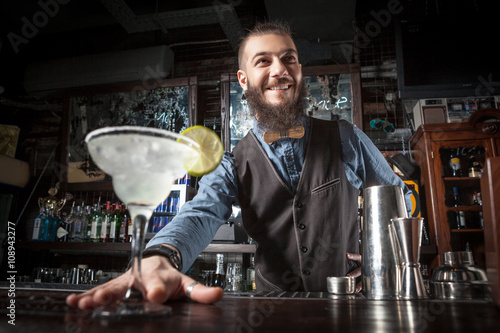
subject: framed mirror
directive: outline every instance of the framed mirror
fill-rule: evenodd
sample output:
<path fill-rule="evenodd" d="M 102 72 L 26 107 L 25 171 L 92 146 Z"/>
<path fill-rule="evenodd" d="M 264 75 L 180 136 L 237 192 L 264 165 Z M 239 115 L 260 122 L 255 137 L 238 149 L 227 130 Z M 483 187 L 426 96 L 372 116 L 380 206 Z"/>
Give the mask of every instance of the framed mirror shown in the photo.
<path fill-rule="evenodd" d="M 304 112 L 312 117 L 327 120 L 347 120 L 362 129 L 361 95 L 360 76 L 360 70 L 358 65 L 337 65 L 333 66 L 326 66 L 304 67 L 303 72 L 304 81 L 308 91 L 308 107 Z M 236 74 L 222 74 L 221 79 L 221 93 L 222 139 L 226 150 L 231 151 L 253 126 L 253 118 L 247 106 L 243 91 L 238 82 Z"/>
<path fill-rule="evenodd" d="M 197 77 L 181 78 L 182 79 L 158 80 L 151 84 L 143 82 L 131 83 L 109 86 L 83 88 L 67 97 L 64 128 L 68 131 L 63 135 L 62 160 L 67 167 L 64 179 L 69 183 L 77 183 L 101 180 L 105 177 L 96 167 L 88 156 L 88 152 L 84 140 L 86 135 L 94 129 L 109 126 L 140 126 L 160 128 L 176 132 L 181 132 L 188 127 L 197 123 L 196 101 L 197 85 Z"/>

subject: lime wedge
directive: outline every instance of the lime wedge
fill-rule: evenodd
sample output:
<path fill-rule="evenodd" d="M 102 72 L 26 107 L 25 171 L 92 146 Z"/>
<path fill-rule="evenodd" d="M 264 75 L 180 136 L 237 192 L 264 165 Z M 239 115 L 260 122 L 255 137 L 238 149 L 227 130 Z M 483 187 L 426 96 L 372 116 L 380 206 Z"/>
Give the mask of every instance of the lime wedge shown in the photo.
<path fill-rule="evenodd" d="M 197 157 L 186 162 L 186 169 L 189 174 L 196 177 L 200 177 L 213 171 L 221 162 L 224 151 L 223 145 L 218 135 L 211 130 L 201 125 L 197 125 L 188 128 L 181 133 L 181 135 L 189 138 L 198 143 L 200 147 L 200 154 L 196 156 Z"/>

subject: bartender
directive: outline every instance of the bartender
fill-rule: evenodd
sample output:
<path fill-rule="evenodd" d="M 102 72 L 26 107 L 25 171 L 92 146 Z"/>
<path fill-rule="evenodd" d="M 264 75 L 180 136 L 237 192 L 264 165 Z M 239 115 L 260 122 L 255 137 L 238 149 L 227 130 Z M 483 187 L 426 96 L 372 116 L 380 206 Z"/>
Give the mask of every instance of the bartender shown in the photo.
<path fill-rule="evenodd" d="M 397 185 L 404 188 L 408 210 L 411 211 L 410 192 L 399 177 L 394 173 L 379 151 L 365 134 L 355 126 L 345 121 L 325 121 L 305 116 L 307 91 L 304 84 L 297 50 L 288 26 L 281 23 L 266 22 L 257 24 L 241 41 L 238 57 L 239 63 L 238 80 L 244 90 L 248 104 L 255 117 L 254 127 L 238 144 L 232 153 L 226 152 L 218 168 L 201 179 L 197 196 L 184 205 L 181 212 L 148 243 L 142 264 L 142 276 L 147 298 L 151 301 L 160 303 L 186 297 L 201 303 L 215 303 L 223 297 L 221 288 L 203 286 L 184 274 L 213 238 L 219 227 L 227 221 L 235 204 L 241 207 L 244 228 L 257 244 L 255 257 L 257 290 L 326 291 L 326 276 L 360 276 L 359 227 L 356 217 L 359 189 L 375 185 Z M 68 296 L 67 303 L 72 306 L 87 309 L 121 299 L 127 290 L 129 271 L 119 277 L 82 294 Z"/>

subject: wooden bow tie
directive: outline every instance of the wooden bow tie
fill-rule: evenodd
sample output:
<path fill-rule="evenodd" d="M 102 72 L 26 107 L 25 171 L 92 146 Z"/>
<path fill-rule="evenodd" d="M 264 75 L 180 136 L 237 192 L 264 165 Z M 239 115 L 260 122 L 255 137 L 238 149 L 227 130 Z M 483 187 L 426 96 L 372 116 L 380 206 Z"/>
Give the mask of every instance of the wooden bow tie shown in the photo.
<path fill-rule="evenodd" d="M 297 139 L 303 137 L 305 133 L 305 130 L 303 126 L 296 126 L 282 131 L 277 131 L 269 130 L 264 132 L 263 137 L 264 141 L 267 143 L 271 143 L 279 139 L 284 138 L 293 138 Z"/>

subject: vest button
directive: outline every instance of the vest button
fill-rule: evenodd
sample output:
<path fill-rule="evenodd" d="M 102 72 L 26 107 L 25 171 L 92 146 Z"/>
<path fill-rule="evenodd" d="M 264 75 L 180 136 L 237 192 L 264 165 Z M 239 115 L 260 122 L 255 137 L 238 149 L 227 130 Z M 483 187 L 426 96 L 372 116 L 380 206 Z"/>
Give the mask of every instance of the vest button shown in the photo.
<path fill-rule="evenodd" d="M 305 253 L 309 250 L 308 249 L 306 246 L 302 246 L 301 249 L 302 252 Z"/>
<path fill-rule="evenodd" d="M 297 208 L 302 208 L 303 204 L 300 202 L 296 202 L 295 205 Z"/>
<path fill-rule="evenodd" d="M 305 270 L 304 269 L 302 273 L 307 276 L 309 276 L 311 274 L 310 270 L 306 270 L 308 269 Z"/>
<path fill-rule="evenodd" d="M 302 230 L 303 230 L 307 227 L 305 225 L 301 223 L 301 224 L 298 225 L 298 228 Z"/>

